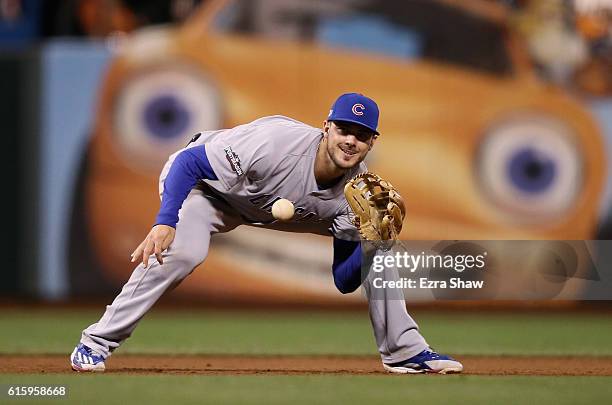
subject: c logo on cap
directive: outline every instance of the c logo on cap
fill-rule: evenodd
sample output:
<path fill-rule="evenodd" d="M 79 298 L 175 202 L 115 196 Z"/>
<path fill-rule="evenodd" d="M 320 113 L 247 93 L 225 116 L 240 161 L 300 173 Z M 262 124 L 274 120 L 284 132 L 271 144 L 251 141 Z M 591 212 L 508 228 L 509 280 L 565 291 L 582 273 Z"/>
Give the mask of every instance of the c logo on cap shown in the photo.
<path fill-rule="evenodd" d="M 360 116 L 364 114 L 363 111 L 365 108 L 363 104 L 357 103 L 352 106 L 352 110 L 353 114 Z"/>

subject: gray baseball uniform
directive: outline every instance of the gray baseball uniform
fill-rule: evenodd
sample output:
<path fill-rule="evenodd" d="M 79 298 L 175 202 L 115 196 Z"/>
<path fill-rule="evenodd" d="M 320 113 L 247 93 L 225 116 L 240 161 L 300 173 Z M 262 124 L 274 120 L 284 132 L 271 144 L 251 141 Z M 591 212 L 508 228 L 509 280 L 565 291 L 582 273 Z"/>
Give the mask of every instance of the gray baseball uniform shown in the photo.
<path fill-rule="evenodd" d="M 363 163 L 346 173 L 345 178 L 330 188 L 320 189 L 314 175 L 315 158 L 322 135 L 321 130 L 286 117 L 272 115 L 231 129 L 202 133 L 188 148 L 204 144 L 208 160 L 218 180 L 202 180 L 189 194 L 179 212 L 175 240 L 163 254 L 165 264 L 159 265 L 153 256 L 148 268 L 138 265 L 120 293 L 108 307 L 100 320 L 83 331 L 80 341 L 106 357 L 130 336 L 141 318 L 165 292 L 175 287 L 206 258 L 211 236 L 216 233 L 228 232 L 241 224 L 294 232 L 306 232 L 337 237 L 344 240 L 359 241 L 359 233 L 350 221 L 348 205 L 343 194 L 344 182 L 367 168 Z M 384 362 L 391 363 L 410 358 L 428 347 L 413 319 L 407 313 L 404 300 L 390 299 L 369 299 L 369 313 L 379 351 Z M 275 220 L 271 213 L 272 204 L 281 197 L 294 202 L 295 216 L 291 221 L 284 223 Z M 160 192 L 163 192 L 164 181 L 179 151 L 171 156 L 160 177 Z M 386 279 L 397 279 L 397 272 L 388 268 L 385 273 Z M 367 292 L 371 288 L 369 278 L 364 283 Z"/>

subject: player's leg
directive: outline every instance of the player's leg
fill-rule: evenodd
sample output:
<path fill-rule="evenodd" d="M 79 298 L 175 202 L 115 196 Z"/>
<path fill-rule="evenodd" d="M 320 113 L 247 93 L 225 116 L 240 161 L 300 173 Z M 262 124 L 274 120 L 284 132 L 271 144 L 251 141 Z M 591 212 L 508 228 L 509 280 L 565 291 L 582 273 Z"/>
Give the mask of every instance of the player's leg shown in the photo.
<path fill-rule="evenodd" d="M 393 267 L 385 267 L 384 271 L 377 273 L 370 270 L 363 284 L 369 303 L 369 313 L 376 340 L 384 367 L 388 372 L 404 374 L 427 372 L 443 373 L 462 372 L 463 366 L 459 362 L 447 356 L 439 354 L 430 349 L 429 345 L 419 331 L 418 325 L 407 312 L 403 290 L 396 288 L 380 288 L 380 282 L 374 283 L 374 278 L 381 278 L 386 281 L 396 281 L 400 279 L 397 269 Z"/>
<path fill-rule="evenodd" d="M 80 342 L 105 358 L 125 340 L 130 336 L 140 320 L 159 298 L 167 291 L 175 287 L 197 267 L 207 257 L 211 234 L 226 231 L 234 227 L 224 213 L 216 208 L 210 200 L 199 190 L 193 190 L 185 201 L 179 215 L 179 222 L 177 223 L 175 239 L 167 251 L 163 253 L 164 262 L 161 266 L 152 255 L 147 269 L 140 263 L 135 269 L 120 293 L 107 308 L 101 319 L 84 330 Z"/>
<path fill-rule="evenodd" d="M 384 363 L 393 363 L 410 358 L 428 348 L 429 346 L 419 331 L 418 325 L 408 313 L 406 309 L 403 292 L 399 289 L 377 288 L 381 283 L 374 283 L 374 279 L 378 278 L 388 281 L 399 279 L 396 268 L 388 267 L 381 272 L 370 271 L 363 284 L 368 299 L 370 320 L 372 324 L 375 337 L 381 357 Z"/>

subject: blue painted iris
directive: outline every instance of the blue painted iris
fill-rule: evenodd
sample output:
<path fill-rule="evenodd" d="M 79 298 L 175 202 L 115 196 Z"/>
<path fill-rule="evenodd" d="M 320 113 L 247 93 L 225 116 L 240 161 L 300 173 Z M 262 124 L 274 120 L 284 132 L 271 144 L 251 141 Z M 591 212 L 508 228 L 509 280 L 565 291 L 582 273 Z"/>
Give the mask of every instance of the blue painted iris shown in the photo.
<path fill-rule="evenodd" d="M 182 134 L 188 128 L 190 121 L 190 113 L 184 106 L 182 101 L 173 95 L 161 95 L 154 98 L 145 105 L 143 119 L 145 127 L 152 135 L 164 139 L 169 139 Z"/>
<path fill-rule="evenodd" d="M 555 178 L 557 169 L 554 161 L 541 153 L 531 148 L 524 148 L 516 151 L 512 156 L 507 165 L 507 173 L 513 185 L 521 191 L 529 193 L 538 193 L 546 191 L 552 184 Z"/>

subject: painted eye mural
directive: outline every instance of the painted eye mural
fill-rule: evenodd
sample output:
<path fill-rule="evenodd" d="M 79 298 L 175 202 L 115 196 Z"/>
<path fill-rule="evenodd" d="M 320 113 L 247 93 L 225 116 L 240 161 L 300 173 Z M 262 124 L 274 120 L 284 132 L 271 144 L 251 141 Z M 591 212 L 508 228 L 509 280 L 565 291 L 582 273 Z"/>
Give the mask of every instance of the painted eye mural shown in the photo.
<path fill-rule="evenodd" d="M 113 126 L 112 130 L 126 160 L 146 170 L 158 171 L 169 155 L 184 146 L 186 140 L 194 134 L 207 129 L 216 129 L 221 125 L 220 102 L 218 93 L 211 81 L 206 79 L 202 73 L 190 67 L 174 64 L 172 65 L 160 65 L 139 71 L 129 76 L 118 91 L 115 100 L 112 120 Z"/>
<path fill-rule="evenodd" d="M 564 90 L 539 81 L 521 42 L 505 24 L 507 17 L 500 5 L 486 2 L 482 9 L 464 6 L 462 2 L 369 0 L 352 2 L 215 0 L 203 3 L 187 21 L 179 26 L 133 33 L 112 60 L 100 88 L 95 121 L 79 186 L 81 234 L 74 234 L 72 252 L 84 252 L 83 241 L 87 241 L 87 256 L 99 270 L 95 272 L 114 289 L 122 284 L 133 269 L 128 257 L 149 231 L 159 206 L 158 176 L 169 155 L 183 147 L 196 132 L 238 126 L 263 116 L 281 114 L 320 128 L 332 102 L 343 92 L 359 91 L 374 98 L 381 108 L 380 137 L 368 158 L 368 169 L 390 180 L 406 199 L 407 213 L 401 237 L 408 240 L 493 239 L 587 239 L 595 236 L 605 167 L 601 131 L 587 110 Z M 321 236 L 283 233 L 243 225 L 230 233 L 213 236 L 210 255 L 176 292 L 192 297 L 231 301 L 340 302 L 361 300 L 360 295 L 339 296 L 333 284 L 330 265 L 333 254 L 330 239 Z M 92 279 L 91 264 L 72 266 L 73 279 Z M 364 31 L 376 46 L 361 40 Z M 473 47 L 475 35 L 483 42 Z M 343 21 L 342 30 L 337 29 L 337 21 Z"/>
<path fill-rule="evenodd" d="M 496 127 L 487 135 L 482 144 L 478 156 L 477 172 L 487 197 L 506 210 L 512 221 L 532 223 L 544 222 L 564 214 L 575 201 L 582 186 L 583 177 L 583 152 L 575 140 L 575 136 L 562 124 L 551 119 L 539 118 L 514 119 Z"/>

